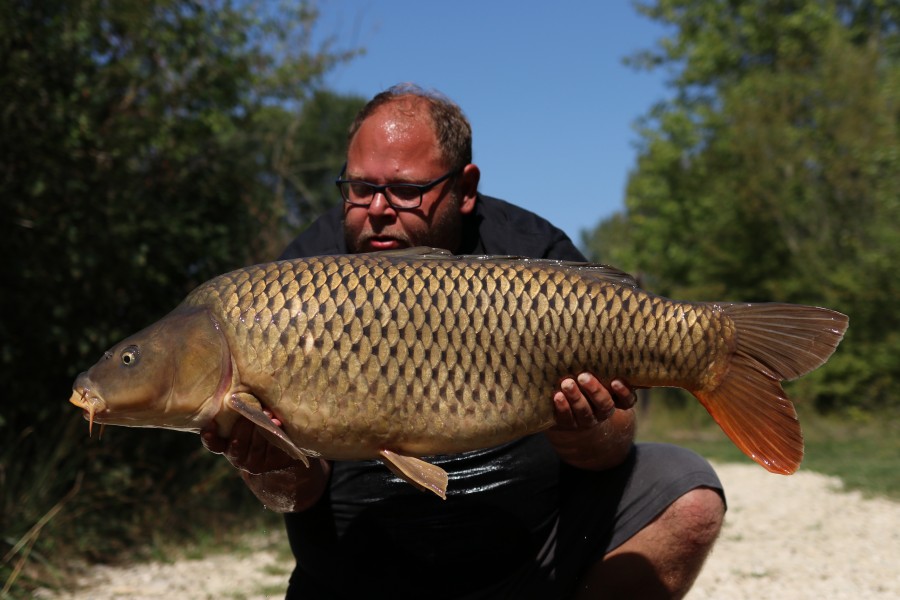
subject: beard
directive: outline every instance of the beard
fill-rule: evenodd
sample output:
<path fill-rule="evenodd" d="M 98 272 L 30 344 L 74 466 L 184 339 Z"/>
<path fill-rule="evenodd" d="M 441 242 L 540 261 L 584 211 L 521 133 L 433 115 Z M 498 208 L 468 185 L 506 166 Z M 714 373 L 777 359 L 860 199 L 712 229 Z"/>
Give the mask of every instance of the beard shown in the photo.
<path fill-rule="evenodd" d="M 436 205 L 435 212 L 430 223 L 426 221 L 424 229 L 420 231 L 409 231 L 403 228 L 399 219 L 395 219 L 391 225 L 378 230 L 374 229 L 368 224 L 359 232 L 350 231 L 344 219 L 344 234 L 348 252 L 355 253 L 371 251 L 371 241 L 388 238 L 395 241 L 400 247 L 428 246 L 445 249 L 451 252 L 456 252 L 462 237 L 463 215 L 459 212 L 460 202 L 458 195 L 454 191 Z"/>

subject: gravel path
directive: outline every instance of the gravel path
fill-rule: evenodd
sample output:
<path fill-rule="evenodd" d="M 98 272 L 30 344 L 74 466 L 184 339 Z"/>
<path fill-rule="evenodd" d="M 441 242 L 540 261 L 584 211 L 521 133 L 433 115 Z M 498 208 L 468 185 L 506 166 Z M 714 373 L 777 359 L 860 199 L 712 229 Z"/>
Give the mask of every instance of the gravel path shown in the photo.
<path fill-rule="evenodd" d="M 900 503 L 879 499 L 864 499 L 857 493 L 844 493 L 838 479 L 804 471 L 789 477 L 768 474 L 756 465 L 717 465 L 729 498 L 729 510 L 722 535 L 688 599 L 693 600 L 720 599 L 787 600 L 900 599 Z M 217 555 L 198 560 L 184 560 L 171 564 L 148 563 L 127 568 L 94 567 L 83 579 L 84 590 L 63 595 L 39 594 L 40 598 L 64 600 L 147 600 L 165 598 L 207 599 L 222 598 L 253 600 L 281 598 L 292 565 L 277 548 L 284 542 L 255 538 L 250 549 L 237 555 Z"/>

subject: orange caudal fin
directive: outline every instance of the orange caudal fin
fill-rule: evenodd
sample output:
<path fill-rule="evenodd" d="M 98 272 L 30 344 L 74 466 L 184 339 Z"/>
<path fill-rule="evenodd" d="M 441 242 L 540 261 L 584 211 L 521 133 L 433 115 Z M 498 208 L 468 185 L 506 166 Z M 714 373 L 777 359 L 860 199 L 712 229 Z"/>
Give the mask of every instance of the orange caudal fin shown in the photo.
<path fill-rule="evenodd" d="M 751 358 L 743 356 L 735 356 L 727 374 L 716 389 L 706 392 L 695 392 L 696 396 L 730 439 L 748 456 L 773 473 L 790 474 L 797 470 L 803 457 L 803 439 L 797 415 L 792 403 L 786 396 L 778 380 L 759 368 L 759 364 Z"/>
<path fill-rule="evenodd" d="M 803 457 L 803 439 L 795 409 L 782 388 L 781 382 L 799 377 L 821 366 L 834 352 L 848 325 L 848 318 L 843 314 L 823 308 L 773 303 L 769 304 L 735 304 L 724 307 L 726 315 L 732 319 L 736 332 L 736 348 L 724 376 L 715 389 L 693 392 L 732 441 L 746 454 L 771 472 L 789 475 L 797 470 Z"/>

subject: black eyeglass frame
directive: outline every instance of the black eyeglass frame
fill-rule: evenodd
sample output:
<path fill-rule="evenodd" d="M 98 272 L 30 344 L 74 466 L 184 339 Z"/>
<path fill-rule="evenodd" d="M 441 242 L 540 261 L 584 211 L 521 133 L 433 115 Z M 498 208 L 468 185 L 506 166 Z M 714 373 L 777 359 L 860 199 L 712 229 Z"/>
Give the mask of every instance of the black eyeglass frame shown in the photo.
<path fill-rule="evenodd" d="M 365 207 L 370 206 L 376 194 L 381 192 L 389 205 L 396 210 L 412 210 L 422 205 L 424 194 L 439 184 L 460 173 L 463 168 L 456 168 L 427 183 L 422 184 L 400 183 L 392 183 L 380 185 L 360 180 L 342 179 L 339 175 L 335 182 L 344 201 L 351 205 Z M 414 190 L 418 192 L 418 201 L 413 204 L 396 204 L 390 193 L 391 188 L 401 188 L 407 190 Z M 364 185 L 372 191 L 366 202 L 351 200 L 345 192 L 344 188 L 346 184 Z M 341 176 L 346 172 L 346 162 L 341 169 Z"/>

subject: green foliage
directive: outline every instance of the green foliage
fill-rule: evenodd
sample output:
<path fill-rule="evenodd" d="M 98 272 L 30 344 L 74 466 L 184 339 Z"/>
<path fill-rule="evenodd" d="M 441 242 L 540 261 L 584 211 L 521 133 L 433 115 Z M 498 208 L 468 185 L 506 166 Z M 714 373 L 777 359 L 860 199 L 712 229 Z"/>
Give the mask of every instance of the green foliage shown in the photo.
<path fill-rule="evenodd" d="M 595 240 L 607 232 L 605 223 L 585 236 L 587 248 L 600 251 L 599 260 L 624 257 L 626 267 L 642 274 L 648 289 L 682 299 L 798 302 L 828 306 L 851 316 L 849 333 L 828 366 L 799 382 L 796 390 L 824 409 L 879 409 L 900 404 L 900 347 L 897 339 L 900 317 L 893 304 L 900 295 L 900 275 L 894 266 L 900 258 L 900 87 L 900 11 L 895 3 L 875 1 L 789 1 L 661 0 L 638 7 L 643 13 L 672 27 L 674 34 L 630 60 L 640 68 L 670 67 L 675 97 L 658 105 L 640 124 L 641 152 L 626 193 L 626 213 L 615 218 L 622 233 L 605 247 Z"/>
<path fill-rule="evenodd" d="M 322 75 L 356 52 L 332 50 L 332 41 L 311 49 L 316 13 L 304 3 L 235 2 L 60 0 L 13 0 L 0 7 L 0 243 L 2 291 L 0 295 L 0 372 L 5 391 L 0 426 L 0 586 L 26 580 L 30 568 L 59 555 L 61 547 L 106 560 L 143 538 L 146 524 L 164 518 L 195 519 L 211 494 L 213 506 L 235 506 L 235 495 L 247 496 L 225 462 L 203 451 L 196 437 L 168 432 L 130 431 L 107 432 L 102 443 L 88 442 L 84 423 L 67 401 L 75 375 L 90 366 L 109 345 L 167 313 L 197 284 L 232 267 L 274 258 L 288 238 L 337 195 L 323 184 L 326 172 L 334 178 L 343 159 L 348 117 L 363 101 L 320 92 Z"/>
<path fill-rule="evenodd" d="M 325 90 L 315 90 L 298 114 L 292 114 L 276 108 L 265 111 L 256 125 L 266 142 L 266 146 L 272 149 L 270 184 L 275 194 L 278 221 L 286 224 L 291 231 L 301 229 L 334 204 L 337 197 L 334 181 L 339 174 L 346 156 L 347 131 L 352 120 L 365 103 L 364 97 L 341 96 Z M 277 244 L 268 244 L 267 256 L 277 256 L 285 245 L 283 239 L 279 239 Z"/>

